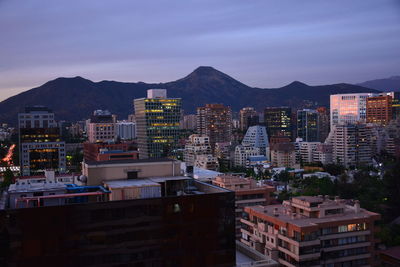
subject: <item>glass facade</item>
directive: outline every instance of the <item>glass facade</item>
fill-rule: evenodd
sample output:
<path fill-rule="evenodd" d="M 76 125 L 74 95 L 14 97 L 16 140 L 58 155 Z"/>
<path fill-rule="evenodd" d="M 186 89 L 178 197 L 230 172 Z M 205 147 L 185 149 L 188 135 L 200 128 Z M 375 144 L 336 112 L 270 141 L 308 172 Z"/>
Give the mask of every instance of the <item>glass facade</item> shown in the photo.
<path fill-rule="evenodd" d="M 181 111 L 181 99 L 177 98 L 168 98 L 152 99 L 145 98 L 141 99 L 135 99 L 134 104 L 137 127 L 137 133 L 139 153 L 139 158 L 157 158 L 166 157 L 173 154 L 179 139 Z"/>
<path fill-rule="evenodd" d="M 297 137 L 298 137 L 302 138 L 304 142 L 315 142 L 319 141 L 319 137 L 318 132 L 319 134 L 318 114 L 316 110 L 304 109 L 306 110 L 298 110 L 297 113 Z"/>
<path fill-rule="evenodd" d="M 271 107 L 265 109 L 264 114 L 264 121 L 266 126 L 267 132 L 269 138 L 279 136 L 290 137 L 288 138 L 292 139 L 292 132 L 293 128 L 292 123 L 292 113 L 291 108 L 287 107 Z"/>
<path fill-rule="evenodd" d="M 186 266 L 214 266 L 227 267 L 235 266 L 235 233 L 234 192 L 222 192 L 220 193 L 207 193 L 200 195 L 175 196 L 171 197 L 78 204 L 0 211 L 0 266 L 103 266 L 169 266 L 173 267 Z"/>

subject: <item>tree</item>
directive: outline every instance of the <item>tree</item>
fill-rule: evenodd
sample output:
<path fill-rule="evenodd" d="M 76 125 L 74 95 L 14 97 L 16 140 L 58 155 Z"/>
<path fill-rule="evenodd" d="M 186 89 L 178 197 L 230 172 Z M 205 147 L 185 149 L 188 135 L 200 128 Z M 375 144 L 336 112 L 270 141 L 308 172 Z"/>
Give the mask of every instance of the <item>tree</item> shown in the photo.
<path fill-rule="evenodd" d="M 2 189 L 3 188 L 7 187 L 13 183 L 14 179 L 14 175 L 12 171 L 11 172 L 10 168 L 7 168 L 5 172 L 3 172 L 3 181 L 1 185 Z"/>
<path fill-rule="evenodd" d="M 324 166 L 324 170 L 330 174 L 334 176 L 337 176 L 344 173 L 345 171 L 345 167 L 343 165 L 337 164 L 327 164 L 325 165 Z"/>
<path fill-rule="evenodd" d="M 288 184 L 292 178 L 289 172 L 285 170 L 281 172 L 275 176 L 277 180 L 285 183 L 285 191 L 287 191 L 287 188 Z"/>

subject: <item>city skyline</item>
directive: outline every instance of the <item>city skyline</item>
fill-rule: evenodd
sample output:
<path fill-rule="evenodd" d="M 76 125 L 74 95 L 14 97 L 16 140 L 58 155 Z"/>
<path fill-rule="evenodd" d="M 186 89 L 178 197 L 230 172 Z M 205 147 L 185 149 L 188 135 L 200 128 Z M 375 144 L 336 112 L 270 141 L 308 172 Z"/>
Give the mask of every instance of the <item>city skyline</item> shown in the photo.
<path fill-rule="evenodd" d="M 95 81 L 106 80 L 161 82 L 176 80 L 201 65 L 210 65 L 227 73 L 248 85 L 266 88 L 280 87 L 296 80 L 312 85 L 342 82 L 352 83 L 398 75 L 395 70 L 400 68 L 398 47 L 400 43 L 400 3 L 388 0 L 384 2 L 366 1 L 354 1 L 350 3 L 328 3 L 324 1 L 310 1 L 302 4 L 288 1 L 272 4 L 259 1 L 250 3 L 230 2 L 203 2 L 186 1 L 177 8 L 164 1 L 154 5 L 143 3 L 137 4 L 124 1 L 112 4 L 87 1 L 62 3 L 26 1 L 23 6 L 11 1 L 1 1 L 0 6 L 0 27 L 4 41 L 0 44 L 2 61 L 0 65 L 0 100 L 37 86 L 57 77 L 81 76 Z"/>

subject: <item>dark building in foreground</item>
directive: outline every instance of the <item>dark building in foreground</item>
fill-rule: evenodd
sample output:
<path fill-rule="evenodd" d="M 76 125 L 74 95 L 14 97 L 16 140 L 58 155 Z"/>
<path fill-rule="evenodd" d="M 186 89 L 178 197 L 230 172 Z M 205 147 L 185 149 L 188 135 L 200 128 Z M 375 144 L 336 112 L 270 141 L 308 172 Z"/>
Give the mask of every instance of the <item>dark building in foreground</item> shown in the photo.
<path fill-rule="evenodd" d="M 39 266 L 43 267 L 88 266 L 231 266 L 235 266 L 235 238 L 234 193 L 215 186 L 199 182 L 189 178 L 185 180 L 181 177 L 165 181 L 163 190 L 153 192 L 161 193 L 159 197 L 112 201 L 105 200 L 104 192 L 92 191 L 79 194 L 81 187 L 74 187 L 64 194 L 46 195 L 19 198 L 20 203 L 42 203 L 42 207 L 7 209 L 0 210 L 0 266 Z M 61 198 L 63 205 L 49 206 L 43 200 Z M 163 178 L 146 181 L 153 184 Z M 114 188 L 120 185 L 118 181 L 113 184 Z M 121 183 L 133 183 L 132 179 Z M 142 178 L 138 183 L 146 183 Z M 142 196 L 148 191 L 142 191 Z"/>

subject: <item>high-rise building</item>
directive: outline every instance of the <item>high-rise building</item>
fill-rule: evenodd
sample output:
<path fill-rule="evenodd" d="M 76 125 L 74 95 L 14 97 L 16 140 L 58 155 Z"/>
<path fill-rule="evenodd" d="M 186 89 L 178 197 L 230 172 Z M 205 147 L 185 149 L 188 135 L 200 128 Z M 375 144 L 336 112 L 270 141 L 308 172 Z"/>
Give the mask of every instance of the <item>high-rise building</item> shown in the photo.
<path fill-rule="evenodd" d="M 281 266 L 377 266 L 376 239 L 375 235 L 377 230 L 375 224 L 380 218 L 380 214 L 361 209 L 358 201 L 343 200 L 338 198 L 333 200 L 322 196 L 299 196 L 283 202 L 283 204 L 276 205 L 245 207 L 243 218 L 240 219 L 242 224 L 242 235 L 241 242 L 249 246 L 279 262 Z"/>
<path fill-rule="evenodd" d="M 122 140 L 131 140 L 136 138 L 136 123 L 134 122 L 124 121 L 120 121 L 116 123 L 116 132 L 117 138 L 119 138 Z"/>
<path fill-rule="evenodd" d="M 390 121 L 392 118 L 392 96 L 388 95 L 380 95 L 382 96 L 378 96 L 368 97 L 366 101 L 366 122 L 369 123 L 373 123 L 383 125 L 387 125 Z"/>
<path fill-rule="evenodd" d="M 150 158 L 156 158 L 165 157 L 173 153 L 178 143 L 180 130 L 181 106 L 181 98 L 167 98 L 167 91 L 164 89 L 151 89 L 147 91 L 147 98 L 134 99 L 134 103 L 137 131 L 137 137 L 139 152 L 139 158 L 143 159 Z"/>
<path fill-rule="evenodd" d="M 259 123 L 259 119 L 257 111 L 252 107 L 245 107 L 240 110 L 239 114 L 240 128 L 242 131 L 246 131 L 248 127 L 255 125 L 256 125 Z"/>
<path fill-rule="evenodd" d="M 247 130 L 242 142 L 242 145 L 246 146 L 250 146 L 254 147 L 259 148 L 259 152 L 260 154 L 266 156 L 268 160 L 269 158 L 269 145 L 268 138 L 265 126 L 262 126 L 259 125 L 255 126 L 250 126 Z"/>
<path fill-rule="evenodd" d="M 318 135 L 318 141 L 323 143 L 329 134 L 330 130 L 330 117 L 328 109 L 325 107 L 319 107 L 317 108 L 318 118 L 318 124 L 319 128 Z"/>
<path fill-rule="evenodd" d="M 191 130 L 196 130 L 197 128 L 197 115 L 195 114 L 191 114 L 187 115 L 184 115 L 183 117 L 183 121 L 182 126 L 181 124 L 182 129 Z"/>
<path fill-rule="evenodd" d="M 43 172 L 47 169 L 52 169 L 60 173 L 64 173 L 66 170 L 66 159 L 65 142 L 61 141 L 60 136 L 60 130 L 55 120 L 54 113 L 46 107 L 41 106 L 25 107 L 25 112 L 18 115 L 20 158 L 21 174 L 27 176 Z"/>
<path fill-rule="evenodd" d="M 368 97 L 376 96 L 376 94 L 370 93 L 357 93 L 353 94 L 338 94 L 330 96 L 330 115 L 331 131 L 334 125 L 350 123 L 362 122 L 366 122 L 366 102 Z"/>
<path fill-rule="evenodd" d="M 298 137 L 302 138 L 304 142 L 317 142 L 318 140 L 319 126 L 318 116 L 318 112 L 315 110 L 307 109 L 297 110 L 297 137 Z"/>
<path fill-rule="evenodd" d="M 206 104 L 205 107 L 201 107 L 197 108 L 197 132 L 200 134 L 209 136 L 212 149 L 214 150 L 216 143 L 223 142 L 230 142 L 232 133 L 232 115 L 231 108 L 220 104 Z"/>
<path fill-rule="evenodd" d="M 392 97 L 392 118 L 395 119 L 400 118 L 400 92 L 391 92 L 390 94 Z"/>
<path fill-rule="evenodd" d="M 292 140 L 292 132 L 293 128 L 292 119 L 292 113 L 290 107 L 267 107 L 264 111 L 264 121 L 269 138 L 276 136 L 283 136 L 288 137 Z"/>
<path fill-rule="evenodd" d="M 87 122 L 87 130 L 88 140 L 90 143 L 103 142 L 114 142 L 116 139 L 116 128 L 115 117 L 107 110 L 96 110 L 91 117 Z"/>
<path fill-rule="evenodd" d="M 331 144 L 333 148 L 333 161 L 338 164 L 341 164 L 347 167 L 353 166 L 366 165 L 370 165 L 372 162 L 372 154 L 371 133 L 371 129 L 364 124 L 358 123 L 360 124 L 346 124 L 336 125 L 332 128 L 330 133 L 326 141 L 327 144 Z"/>

